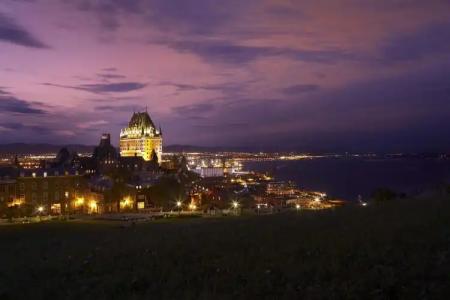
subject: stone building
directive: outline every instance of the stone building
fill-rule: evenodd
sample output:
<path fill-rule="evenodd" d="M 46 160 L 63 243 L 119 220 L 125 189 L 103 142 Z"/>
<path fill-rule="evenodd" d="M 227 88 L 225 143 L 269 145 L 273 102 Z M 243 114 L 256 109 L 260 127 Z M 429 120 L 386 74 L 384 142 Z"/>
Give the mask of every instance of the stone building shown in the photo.
<path fill-rule="evenodd" d="M 157 129 L 147 112 L 137 112 L 139 113 L 134 113 L 127 127 L 121 130 L 120 137 L 120 155 L 123 157 L 142 157 L 145 161 L 156 160 L 154 156 L 156 153 L 157 161 L 161 163 L 162 153 L 162 134 L 161 129 Z"/>

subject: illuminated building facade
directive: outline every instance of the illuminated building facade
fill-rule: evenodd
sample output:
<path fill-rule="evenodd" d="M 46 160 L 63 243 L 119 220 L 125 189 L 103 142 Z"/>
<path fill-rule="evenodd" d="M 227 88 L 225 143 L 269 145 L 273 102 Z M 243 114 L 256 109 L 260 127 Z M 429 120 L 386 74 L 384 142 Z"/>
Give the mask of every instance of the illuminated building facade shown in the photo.
<path fill-rule="evenodd" d="M 25 215 L 34 214 L 35 208 L 40 207 L 48 214 L 59 214 L 67 212 L 71 210 L 70 201 L 86 190 L 86 181 L 76 170 L 60 168 L 27 170 L 28 169 L 20 169 L 9 167 L 11 168 L 0 168 L 0 216 L 1 214 L 1 208 L 12 207 L 23 208 Z M 24 211 L 31 209 L 28 213 Z"/>
<path fill-rule="evenodd" d="M 141 157 L 146 161 L 152 160 L 152 153 L 155 152 L 159 163 L 161 162 L 162 150 L 162 131 L 156 129 L 148 113 L 146 112 L 137 112 L 139 113 L 134 113 L 127 127 L 121 130 L 120 137 L 120 155 L 123 157 L 135 157 L 133 156 Z"/>

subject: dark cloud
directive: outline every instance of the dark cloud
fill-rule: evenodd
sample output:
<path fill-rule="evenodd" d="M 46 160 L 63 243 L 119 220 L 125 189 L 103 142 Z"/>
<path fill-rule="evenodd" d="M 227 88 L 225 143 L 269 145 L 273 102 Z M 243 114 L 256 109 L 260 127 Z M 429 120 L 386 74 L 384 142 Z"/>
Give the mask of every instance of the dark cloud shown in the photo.
<path fill-rule="evenodd" d="M 127 92 L 137 90 L 144 88 L 147 85 L 142 83 L 136 82 L 121 82 L 123 83 L 119 83 L 97 84 L 88 84 L 80 85 L 79 88 L 80 89 L 88 91 L 95 93 L 112 92 Z"/>
<path fill-rule="evenodd" d="M 269 14 L 279 17 L 285 18 L 288 17 L 299 18 L 303 18 L 304 16 L 303 12 L 301 10 L 297 5 L 297 7 L 293 6 L 281 5 L 277 4 L 279 5 L 270 5 L 264 9 Z"/>
<path fill-rule="evenodd" d="M 194 84 L 180 83 L 168 81 L 162 81 L 158 83 L 155 85 L 162 86 L 168 86 L 173 87 L 178 91 L 188 91 L 201 90 L 218 91 L 222 91 L 235 90 L 239 88 L 239 84 L 233 83 L 210 84 Z"/>
<path fill-rule="evenodd" d="M 423 69 L 394 77 L 355 83 L 338 89 L 319 90 L 311 95 L 307 101 L 289 100 L 285 98 L 277 99 L 240 98 L 228 105 L 215 104 L 212 110 L 210 102 L 198 105 L 174 110 L 177 116 L 185 114 L 203 116 L 207 111 L 207 119 L 193 120 L 194 123 L 170 130 L 183 132 L 182 136 L 191 137 L 195 131 L 195 140 L 200 143 L 224 146 L 245 146 L 276 150 L 329 151 L 427 151 L 443 149 L 450 147 L 450 143 L 447 137 L 450 132 L 450 92 L 450 70 L 446 64 Z M 227 126 L 230 124 L 249 124 L 245 127 Z M 216 139 L 220 132 L 220 140 Z"/>
<path fill-rule="evenodd" d="M 0 96 L 0 112 L 12 113 L 31 114 L 44 114 L 46 113 L 43 109 L 35 107 L 35 106 L 39 105 L 39 102 L 30 102 L 16 98 L 13 96 L 5 95 L 7 96 Z"/>
<path fill-rule="evenodd" d="M 307 93 L 319 90 L 321 88 L 317 85 L 313 84 L 298 84 L 293 86 L 292 86 L 285 88 L 284 88 L 281 90 L 284 94 L 293 96 L 304 93 Z"/>
<path fill-rule="evenodd" d="M 159 41 L 153 41 L 151 43 L 162 44 L 180 52 L 186 52 L 194 54 L 208 61 L 237 64 L 246 63 L 261 58 L 282 56 L 301 61 L 330 64 L 345 60 L 355 60 L 359 58 L 355 55 L 338 49 L 319 50 L 293 49 L 287 48 L 265 47 L 248 46 L 238 45 L 230 41 L 206 40 L 161 41 Z"/>
<path fill-rule="evenodd" d="M 124 75 L 118 74 L 104 73 L 100 73 L 96 75 L 99 77 L 99 78 L 107 80 L 112 79 L 123 79 L 127 77 Z"/>
<path fill-rule="evenodd" d="M 128 112 L 137 111 L 141 111 L 145 109 L 146 108 L 139 105 L 115 105 L 117 106 L 109 105 L 101 105 L 95 107 L 95 110 L 100 111 L 119 112 L 130 111 Z"/>
<path fill-rule="evenodd" d="M 439 54 L 444 54 L 448 55 L 450 51 L 450 22 L 448 23 L 443 23 L 433 24 L 419 28 L 416 32 L 408 33 L 403 33 L 399 35 L 393 36 L 387 41 L 385 43 L 382 49 L 382 60 L 391 63 L 429 58 L 433 58 Z"/>
<path fill-rule="evenodd" d="M 74 86 L 63 85 L 50 83 L 43 83 L 43 85 L 64 88 L 74 89 L 86 91 L 99 94 L 104 93 L 121 93 L 133 91 L 143 89 L 147 84 L 136 82 L 121 82 L 119 83 L 109 83 L 89 84 L 85 84 Z"/>
<path fill-rule="evenodd" d="M 14 44 L 32 48 L 38 48 L 42 49 L 44 48 L 48 48 L 48 46 L 39 40 L 24 28 L 15 22 L 13 19 L 6 16 L 0 12 L 0 41 L 8 42 Z"/>
<path fill-rule="evenodd" d="M 120 14 L 124 13 L 131 13 L 138 14 L 142 12 L 139 8 L 142 1 L 138 0 L 116 1 L 118 0 L 105 0 L 101 1 L 93 0 L 74 0 L 76 1 L 66 2 L 74 5 L 80 10 L 86 12 L 91 12 L 95 14 L 100 23 L 104 28 L 108 30 L 113 31 L 117 30 L 120 26 L 120 22 L 119 18 Z"/>
<path fill-rule="evenodd" d="M 209 124 L 200 124 L 194 125 L 194 128 L 205 130 L 221 131 L 226 130 L 240 130 L 244 129 L 249 126 L 249 123 L 241 122 L 243 123 L 229 123 Z"/>
<path fill-rule="evenodd" d="M 9 131 L 14 131 L 15 133 L 20 132 L 29 131 L 33 133 L 41 135 L 46 134 L 52 134 L 54 130 L 55 129 L 53 129 L 49 127 L 38 125 L 28 125 L 20 123 L 14 122 L 2 122 L 4 123 L 0 123 L 0 131 L 2 130 L 1 129 Z"/>
<path fill-rule="evenodd" d="M 10 95 L 10 93 L 6 91 L 4 87 L 0 87 L 0 96 L 5 95 Z"/>
<path fill-rule="evenodd" d="M 1 124 L 0 122 L 0 127 L 7 129 L 13 130 L 17 130 L 23 128 L 24 126 L 23 124 L 15 122 L 2 122 Z"/>
<path fill-rule="evenodd" d="M 232 0 L 222 3 L 219 8 L 216 1 L 212 0 L 175 0 L 171 1 L 159 0 L 130 0 L 126 1 L 108 0 L 101 1 L 93 0 L 80 0 L 69 3 L 74 4 L 81 10 L 95 13 L 100 22 L 105 29 L 113 31 L 118 29 L 121 24 L 121 18 L 126 14 L 132 14 L 141 18 L 153 26 L 165 31 L 170 31 L 187 32 L 199 34 L 211 33 L 219 27 L 232 21 L 236 15 L 236 9 L 242 10 L 256 1 L 244 1 Z"/>
<path fill-rule="evenodd" d="M 179 115 L 189 117 L 193 115 L 195 116 L 210 112 L 214 109 L 214 105 L 210 103 L 201 103 L 197 104 L 183 106 L 180 106 L 172 108 L 173 111 Z"/>

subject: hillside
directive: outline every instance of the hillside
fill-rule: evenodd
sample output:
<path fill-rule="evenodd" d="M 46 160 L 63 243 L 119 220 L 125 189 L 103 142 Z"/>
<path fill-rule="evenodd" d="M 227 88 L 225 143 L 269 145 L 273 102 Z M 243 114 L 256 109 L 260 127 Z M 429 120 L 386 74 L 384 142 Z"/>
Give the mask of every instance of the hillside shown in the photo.
<path fill-rule="evenodd" d="M 156 221 L 122 229 L 117 223 L 79 223 L 75 222 L 9 226 L 0 226 L 0 239 L 5 247 L 0 247 L 2 266 L 0 273 L 0 299 L 32 298 L 37 299 L 61 298 L 76 299 L 89 297 L 98 299 L 155 298 L 168 299 L 257 298 L 286 299 L 411 299 L 415 298 L 444 299 L 450 292 L 450 199 L 401 200 L 374 206 L 362 207 L 351 206 L 332 211 L 291 213 L 256 217 L 173 220 Z"/>

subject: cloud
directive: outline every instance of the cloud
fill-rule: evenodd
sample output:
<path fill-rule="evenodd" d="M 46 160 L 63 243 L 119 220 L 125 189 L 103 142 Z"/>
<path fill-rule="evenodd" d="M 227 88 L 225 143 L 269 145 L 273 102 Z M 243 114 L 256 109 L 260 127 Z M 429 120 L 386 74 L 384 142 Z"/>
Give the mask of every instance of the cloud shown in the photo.
<path fill-rule="evenodd" d="M 83 129 L 87 129 L 92 128 L 98 126 L 103 126 L 109 124 L 109 122 L 105 120 L 95 120 L 91 121 L 86 121 L 78 124 L 77 127 Z"/>
<path fill-rule="evenodd" d="M 48 46 L 39 40 L 24 28 L 18 24 L 11 18 L 8 17 L 0 12 L 0 41 L 7 42 L 22 46 L 33 48 L 38 48 L 40 49 L 49 48 Z"/>
<path fill-rule="evenodd" d="M 4 90 L 5 88 L 4 87 L 0 87 L 0 96 L 5 95 L 10 95 L 10 93 Z"/>
<path fill-rule="evenodd" d="M 390 37 L 384 44 L 381 51 L 382 57 L 383 60 L 390 63 L 394 62 L 409 61 L 433 57 L 437 54 L 448 54 L 450 51 L 450 23 L 435 23 L 419 28 L 416 32 L 398 34 Z"/>
<path fill-rule="evenodd" d="M 101 1 L 91 0 L 80 0 L 67 3 L 75 4 L 78 9 L 86 12 L 90 12 L 95 14 L 104 28 L 111 31 L 116 31 L 121 25 L 123 20 L 123 16 L 127 14 L 132 14 L 140 17 L 149 24 L 161 30 L 166 31 L 191 32 L 200 34 L 205 33 L 209 33 L 215 30 L 219 27 L 232 21 L 236 14 L 236 8 L 242 10 L 254 1 L 244 1 L 232 0 L 222 3 L 219 10 L 216 1 L 208 0 L 174 0 L 170 1 L 160 0 L 130 0 L 126 1 L 108 0 Z"/>
<path fill-rule="evenodd" d="M 107 93 L 123 93 L 132 91 L 139 90 L 147 86 L 147 84 L 136 82 L 121 82 L 119 83 L 111 83 L 89 84 L 83 84 L 75 86 L 64 85 L 49 83 L 43 83 L 43 85 L 57 87 L 62 88 L 66 88 L 80 90 L 98 94 Z"/>
<path fill-rule="evenodd" d="M 321 88 L 317 85 L 313 84 L 298 84 L 285 88 L 284 87 L 281 91 L 286 95 L 296 95 L 304 93 L 307 93 L 319 90 Z"/>
<path fill-rule="evenodd" d="M 0 129 L 1 127 L 3 131 L 17 130 L 23 128 L 24 126 L 23 124 L 15 122 L 4 122 L 0 123 Z"/>
<path fill-rule="evenodd" d="M 99 77 L 99 78 L 107 80 L 112 79 L 123 79 L 127 77 L 124 75 L 117 74 L 105 73 L 100 73 L 96 75 Z"/>
<path fill-rule="evenodd" d="M 139 105 L 115 105 L 117 106 L 111 105 L 102 105 L 100 106 L 96 106 L 95 109 L 97 111 L 107 111 L 112 112 L 137 111 L 141 111 L 145 109 L 146 108 Z"/>
<path fill-rule="evenodd" d="M 13 96 L 0 96 L 0 112 L 12 113 L 31 114 L 36 114 L 38 115 L 47 113 L 43 109 L 34 107 L 39 106 L 40 102 L 30 102 L 16 98 Z"/>
<path fill-rule="evenodd" d="M 232 83 L 210 84 L 195 84 L 183 83 L 168 81 L 162 81 L 154 85 L 161 86 L 165 86 L 174 87 L 178 92 L 185 91 L 205 90 L 212 91 L 223 91 L 236 90 L 238 89 L 240 84 Z M 247 82 L 245 82 L 241 84 L 245 84 Z"/>
<path fill-rule="evenodd" d="M 103 68 L 102 71 L 107 72 L 114 72 L 118 71 L 118 69 L 114 67 L 110 67 L 106 68 Z"/>
<path fill-rule="evenodd" d="M 214 105 L 210 103 L 199 103 L 197 104 L 181 106 L 180 106 L 172 108 L 173 111 L 179 115 L 188 117 L 206 113 L 211 111 L 214 110 Z"/>
<path fill-rule="evenodd" d="M 4 123 L 0 123 L 0 128 L 4 131 L 14 131 L 16 132 L 21 131 L 28 130 L 35 133 L 42 134 L 48 134 L 53 132 L 54 131 L 50 128 L 44 126 L 38 125 L 29 124 L 25 124 L 14 122 L 2 122 Z"/>
<path fill-rule="evenodd" d="M 239 45 L 233 42 L 225 40 L 183 40 L 179 41 L 159 40 L 150 43 L 161 44 L 180 52 L 186 52 L 194 54 L 207 61 L 235 64 L 247 63 L 260 58 L 281 56 L 300 61 L 320 63 L 331 64 L 344 60 L 354 60 L 358 59 L 356 55 L 337 49 L 325 49 L 315 50 L 271 47 L 257 46 L 251 46 Z"/>

